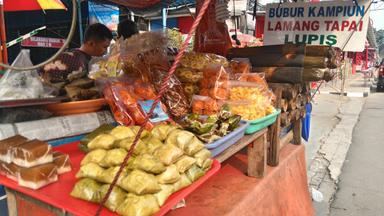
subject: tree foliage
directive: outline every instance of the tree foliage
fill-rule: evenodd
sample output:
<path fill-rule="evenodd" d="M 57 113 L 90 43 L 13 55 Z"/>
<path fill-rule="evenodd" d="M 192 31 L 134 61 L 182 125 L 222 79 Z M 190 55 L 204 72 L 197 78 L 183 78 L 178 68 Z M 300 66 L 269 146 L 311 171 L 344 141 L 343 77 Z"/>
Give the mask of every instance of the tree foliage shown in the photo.
<path fill-rule="evenodd" d="M 376 40 L 378 45 L 379 46 L 383 44 L 384 44 L 384 29 L 379 29 L 381 30 L 375 31 Z"/>
<path fill-rule="evenodd" d="M 375 30 L 375 34 L 377 43 L 379 50 L 379 55 L 382 57 L 384 57 L 384 29 L 380 29 L 379 31 Z"/>

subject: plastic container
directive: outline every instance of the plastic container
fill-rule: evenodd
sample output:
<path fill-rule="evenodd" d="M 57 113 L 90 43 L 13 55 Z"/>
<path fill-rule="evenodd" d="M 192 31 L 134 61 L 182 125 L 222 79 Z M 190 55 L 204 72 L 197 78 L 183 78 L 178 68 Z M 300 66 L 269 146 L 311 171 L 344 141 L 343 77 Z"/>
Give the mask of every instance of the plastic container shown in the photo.
<path fill-rule="evenodd" d="M 313 104 L 309 103 L 307 104 L 306 105 L 306 114 L 305 118 L 302 119 L 302 138 L 307 141 L 309 140 L 311 120 L 312 105 Z"/>
<path fill-rule="evenodd" d="M 245 132 L 246 135 L 252 134 L 265 128 L 272 124 L 276 121 L 278 115 L 280 114 L 281 110 L 277 109 L 276 112 L 262 118 L 256 120 L 250 121 L 248 121 L 249 125 L 246 129 Z"/>
<path fill-rule="evenodd" d="M 219 154 L 234 144 L 241 139 L 244 135 L 244 133 L 249 123 L 245 121 L 241 121 L 239 126 L 233 131 L 220 139 L 213 142 L 205 145 L 206 148 L 211 151 L 213 157 L 217 156 Z"/>

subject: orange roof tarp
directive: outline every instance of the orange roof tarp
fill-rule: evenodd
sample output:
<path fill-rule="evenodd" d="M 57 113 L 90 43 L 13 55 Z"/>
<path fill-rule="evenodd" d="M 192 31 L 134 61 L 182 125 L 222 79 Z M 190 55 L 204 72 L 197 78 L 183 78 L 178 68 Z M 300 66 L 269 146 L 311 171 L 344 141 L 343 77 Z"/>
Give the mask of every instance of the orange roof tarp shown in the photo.
<path fill-rule="evenodd" d="M 43 10 L 65 10 L 67 9 L 63 3 L 59 0 L 4 0 L 4 11 L 11 12 L 22 11 Z"/>

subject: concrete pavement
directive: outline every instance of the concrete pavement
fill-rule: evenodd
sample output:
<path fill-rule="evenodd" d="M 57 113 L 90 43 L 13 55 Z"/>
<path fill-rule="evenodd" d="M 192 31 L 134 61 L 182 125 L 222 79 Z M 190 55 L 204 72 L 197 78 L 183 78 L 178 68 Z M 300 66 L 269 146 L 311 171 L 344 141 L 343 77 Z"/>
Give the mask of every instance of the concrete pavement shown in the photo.
<path fill-rule="evenodd" d="M 330 206 L 338 187 L 339 176 L 349 148 L 352 142 L 352 136 L 354 127 L 358 121 L 359 116 L 366 99 L 363 97 L 342 97 L 338 95 L 328 94 L 320 94 L 315 97 L 315 101 L 312 117 L 311 137 L 309 142 L 306 144 L 309 186 L 321 192 L 324 198 L 322 202 L 314 202 L 316 215 L 324 216 L 329 214 L 330 210 Z M 346 91 L 355 92 L 361 92 L 366 91 L 363 75 L 358 74 L 347 79 Z"/>
<path fill-rule="evenodd" d="M 330 216 L 380 216 L 384 215 L 384 143 L 382 138 L 384 129 L 384 94 L 380 93 L 370 94 L 367 100 L 353 133 L 353 137 L 352 144 L 347 155 L 347 158 L 344 164 L 338 185 L 338 190 L 335 196 L 335 200 L 332 202 Z"/>

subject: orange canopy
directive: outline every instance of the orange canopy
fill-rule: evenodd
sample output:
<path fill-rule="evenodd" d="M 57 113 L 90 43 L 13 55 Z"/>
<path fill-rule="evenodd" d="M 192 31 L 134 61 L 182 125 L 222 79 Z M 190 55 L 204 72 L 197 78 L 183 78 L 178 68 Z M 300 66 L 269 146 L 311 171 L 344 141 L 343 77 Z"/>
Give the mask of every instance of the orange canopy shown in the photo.
<path fill-rule="evenodd" d="M 42 10 L 47 10 L 66 9 L 65 5 L 59 0 L 4 0 L 4 11 L 9 12 L 21 11 Z"/>

